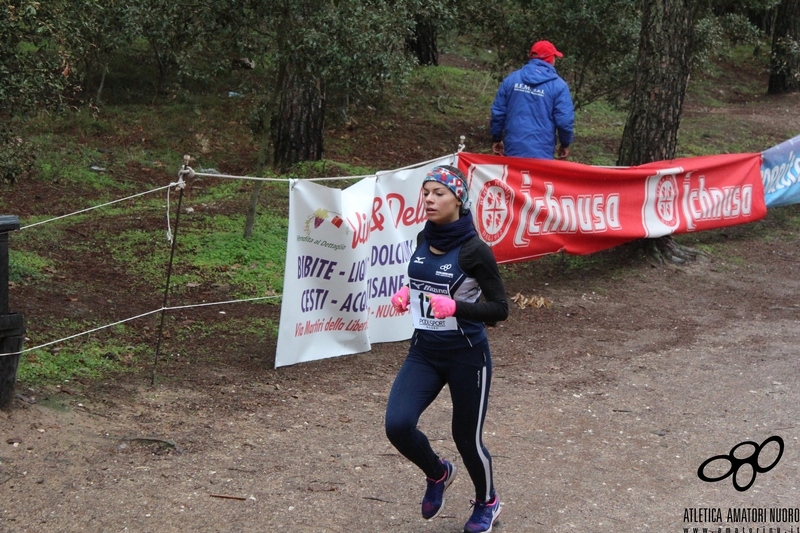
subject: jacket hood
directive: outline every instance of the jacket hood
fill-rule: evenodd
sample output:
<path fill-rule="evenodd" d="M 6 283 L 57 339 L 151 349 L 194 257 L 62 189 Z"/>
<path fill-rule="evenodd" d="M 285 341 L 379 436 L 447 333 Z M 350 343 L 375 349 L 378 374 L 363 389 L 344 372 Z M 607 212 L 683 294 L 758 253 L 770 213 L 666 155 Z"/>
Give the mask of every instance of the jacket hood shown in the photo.
<path fill-rule="evenodd" d="M 537 85 L 558 78 L 558 75 L 554 66 L 544 61 L 533 58 L 521 69 L 522 80 L 529 85 Z"/>

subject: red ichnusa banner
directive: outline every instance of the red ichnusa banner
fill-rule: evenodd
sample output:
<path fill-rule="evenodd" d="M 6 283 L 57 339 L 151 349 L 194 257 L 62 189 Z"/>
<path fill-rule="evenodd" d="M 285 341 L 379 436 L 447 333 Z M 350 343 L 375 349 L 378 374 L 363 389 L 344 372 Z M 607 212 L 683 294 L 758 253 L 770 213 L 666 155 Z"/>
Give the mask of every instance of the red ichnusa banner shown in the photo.
<path fill-rule="evenodd" d="M 761 154 L 738 154 L 687 158 L 623 168 L 594 167 L 570 162 L 490 156 L 461 152 L 457 163 L 468 177 L 474 218 L 481 238 L 491 246 L 498 262 L 524 261 L 562 250 L 571 254 L 587 254 L 610 248 L 636 239 L 699 231 L 756 221 L 764 217 L 766 212 L 761 174 Z"/>

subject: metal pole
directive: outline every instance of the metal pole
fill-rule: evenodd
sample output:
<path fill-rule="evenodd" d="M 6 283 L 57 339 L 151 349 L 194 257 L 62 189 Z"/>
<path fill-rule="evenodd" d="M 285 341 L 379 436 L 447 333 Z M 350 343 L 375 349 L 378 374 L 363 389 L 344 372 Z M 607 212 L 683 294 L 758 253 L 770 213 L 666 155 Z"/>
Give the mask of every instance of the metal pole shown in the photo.
<path fill-rule="evenodd" d="M 174 233 L 172 239 L 166 282 L 158 332 L 157 343 L 155 350 L 153 367 L 151 379 L 151 386 L 155 385 L 156 372 L 163 332 L 165 316 L 165 312 L 168 302 L 172 269 L 177 241 L 182 201 L 184 194 L 184 188 L 181 184 L 179 196 L 176 216 Z M 190 175 L 191 170 L 188 166 L 189 156 L 184 156 L 184 164 L 179 174 L 179 183 L 182 184 L 184 174 Z"/>

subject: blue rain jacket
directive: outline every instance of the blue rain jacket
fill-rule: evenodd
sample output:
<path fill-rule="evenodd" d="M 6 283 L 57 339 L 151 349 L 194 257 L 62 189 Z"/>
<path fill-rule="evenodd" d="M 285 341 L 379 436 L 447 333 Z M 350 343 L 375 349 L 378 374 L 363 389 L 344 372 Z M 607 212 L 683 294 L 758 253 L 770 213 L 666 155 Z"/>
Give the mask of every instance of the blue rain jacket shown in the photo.
<path fill-rule="evenodd" d="M 531 59 L 523 68 L 513 72 L 502 82 L 492 106 L 491 133 L 494 142 L 504 140 L 504 155 L 508 156 L 547 159 L 553 159 L 557 138 L 562 147 L 568 147 L 573 139 L 574 108 L 569 89 L 565 81 L 559 77 L 554 66 L 540 59 Z"/>

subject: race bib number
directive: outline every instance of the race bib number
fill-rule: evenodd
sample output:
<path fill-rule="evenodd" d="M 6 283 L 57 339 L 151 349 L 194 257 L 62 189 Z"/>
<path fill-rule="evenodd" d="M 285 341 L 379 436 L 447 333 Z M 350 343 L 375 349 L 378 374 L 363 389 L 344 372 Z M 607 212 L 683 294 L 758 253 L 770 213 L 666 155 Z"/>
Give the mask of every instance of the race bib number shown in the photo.
<path fill-rule="evenodd" d="M 446 331 L 458 329 L 457 320 L 454 316 L 441 319 L 434 317 L 428 296 L 433 293 L 425 292 L 413 288 L 414 283 L 411 283 L 411 287 L 409 293 L 409 309 L 411 310 L 413 323 L 415 328 L 419 329 L 435 331 Z M 444 286 L 441 294 L 448 294 L 446 286 Z M 429 289 L 432 284 L 426 284 Z"/>

